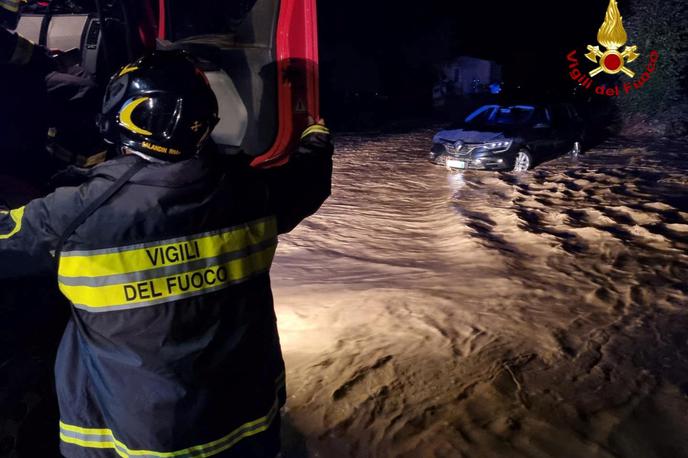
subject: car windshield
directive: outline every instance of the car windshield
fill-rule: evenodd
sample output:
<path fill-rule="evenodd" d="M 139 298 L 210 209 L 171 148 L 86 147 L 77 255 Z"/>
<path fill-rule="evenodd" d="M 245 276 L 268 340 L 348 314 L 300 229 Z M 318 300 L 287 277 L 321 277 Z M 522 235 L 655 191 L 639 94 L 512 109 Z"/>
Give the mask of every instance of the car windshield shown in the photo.
<path fill-rule="evenodd" d="M 522 125 L 527 123 L 532 119 L 536 107 L 523 105 L 513 106 L 488 105 L 480 108 L 474 112 L 465 119 L 465 123 L 470 125 L 489 126 Z"/>

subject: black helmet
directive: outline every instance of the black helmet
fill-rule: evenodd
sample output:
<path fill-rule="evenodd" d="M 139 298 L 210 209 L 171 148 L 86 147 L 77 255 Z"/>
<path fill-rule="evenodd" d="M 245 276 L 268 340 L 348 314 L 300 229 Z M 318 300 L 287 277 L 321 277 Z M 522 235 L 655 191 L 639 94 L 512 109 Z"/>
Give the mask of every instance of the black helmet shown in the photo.
<path fill-rule="evenodd" d="M 182 51 L 155 51 L 124 67 L 112 77 L 106 89 L 102 110 L 97 124 L 107 141 L 118 146 L 126 146 L 152 157 L 168 161 L 179 161 L 196 155 L 219 120 L 217 100 L 204 74 L 194 63 L 188 54 Z"/>

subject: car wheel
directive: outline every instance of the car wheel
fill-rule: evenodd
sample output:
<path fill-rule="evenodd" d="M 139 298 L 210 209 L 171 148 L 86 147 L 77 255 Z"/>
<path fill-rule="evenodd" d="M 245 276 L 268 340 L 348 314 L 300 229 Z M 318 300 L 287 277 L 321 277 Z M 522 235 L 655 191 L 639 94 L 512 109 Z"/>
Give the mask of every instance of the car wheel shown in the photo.
<path fill-rule="evenodd" d="M 581 145 L 581 141 L 575 141 L 573 145 L 571 151 L 570 149 L 569 154 L 573 159 L 577 159 L 580 155 L 582 151 Z"/>
<path fill-rule="evenodd" d="M 532 163 L 532 157 L 530 153 L 524 149 L 520 149 L 515 158 L 513 172 L 525 172 L 531 169 Z"/>

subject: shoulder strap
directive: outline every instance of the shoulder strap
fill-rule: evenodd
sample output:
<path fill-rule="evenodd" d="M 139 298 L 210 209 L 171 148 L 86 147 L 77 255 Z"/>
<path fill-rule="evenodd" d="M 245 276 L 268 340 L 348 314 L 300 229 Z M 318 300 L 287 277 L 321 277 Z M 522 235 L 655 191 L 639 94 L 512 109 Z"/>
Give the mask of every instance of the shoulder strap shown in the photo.
<path fill-rule="evenodd" d="M 115 194 L 139 171 L 147 165 L 147 161 L 139 160 L 131 167 L 105 192 L 95 200 L 89 204 L 65 230 L 58 241 L 55 251 L 55 259 L 58 263 L 64 244 L 68 237 L 72 235 L 75 230 L 99 208 L 111 198 Z"/>

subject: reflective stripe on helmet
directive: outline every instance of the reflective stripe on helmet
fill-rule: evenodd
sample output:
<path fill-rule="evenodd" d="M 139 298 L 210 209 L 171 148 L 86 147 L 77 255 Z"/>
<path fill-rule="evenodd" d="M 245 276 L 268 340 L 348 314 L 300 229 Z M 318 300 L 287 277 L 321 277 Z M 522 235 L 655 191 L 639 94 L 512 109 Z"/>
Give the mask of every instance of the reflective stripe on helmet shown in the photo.
<path fill-rule="evenodd" d="M 170 240 L 113 249 L 84 252 L 65 252 L 61 255 L 58 277 L 60 289 L 75 307 L 92 312 L 132 309 L 160 304 L 217 291 L 248 280 L 269 271 L 277 244 L 276 218 L 272 217 L 232 228 Z"/>
<path fill-rule="evenodd" d="M 141 97 L 139 98 L 131 99 L 125 103 L 119 113 L 119 124 L 134 133 L 146 136 L 150 136 L 154 133 L 139 127 L 133 122 L 131 118 L 134 111 L 138 106 L 151 99 L 148 97 Z"/>
<path fill-rule="evenodd" d="M 122 68 L 118 74 L 118 77 L 121 77 L 126 74 L 129 73 L 133 72 L 139 69 L 140 68 L 136 66 L 131 64 L 129 64 Z"/>

